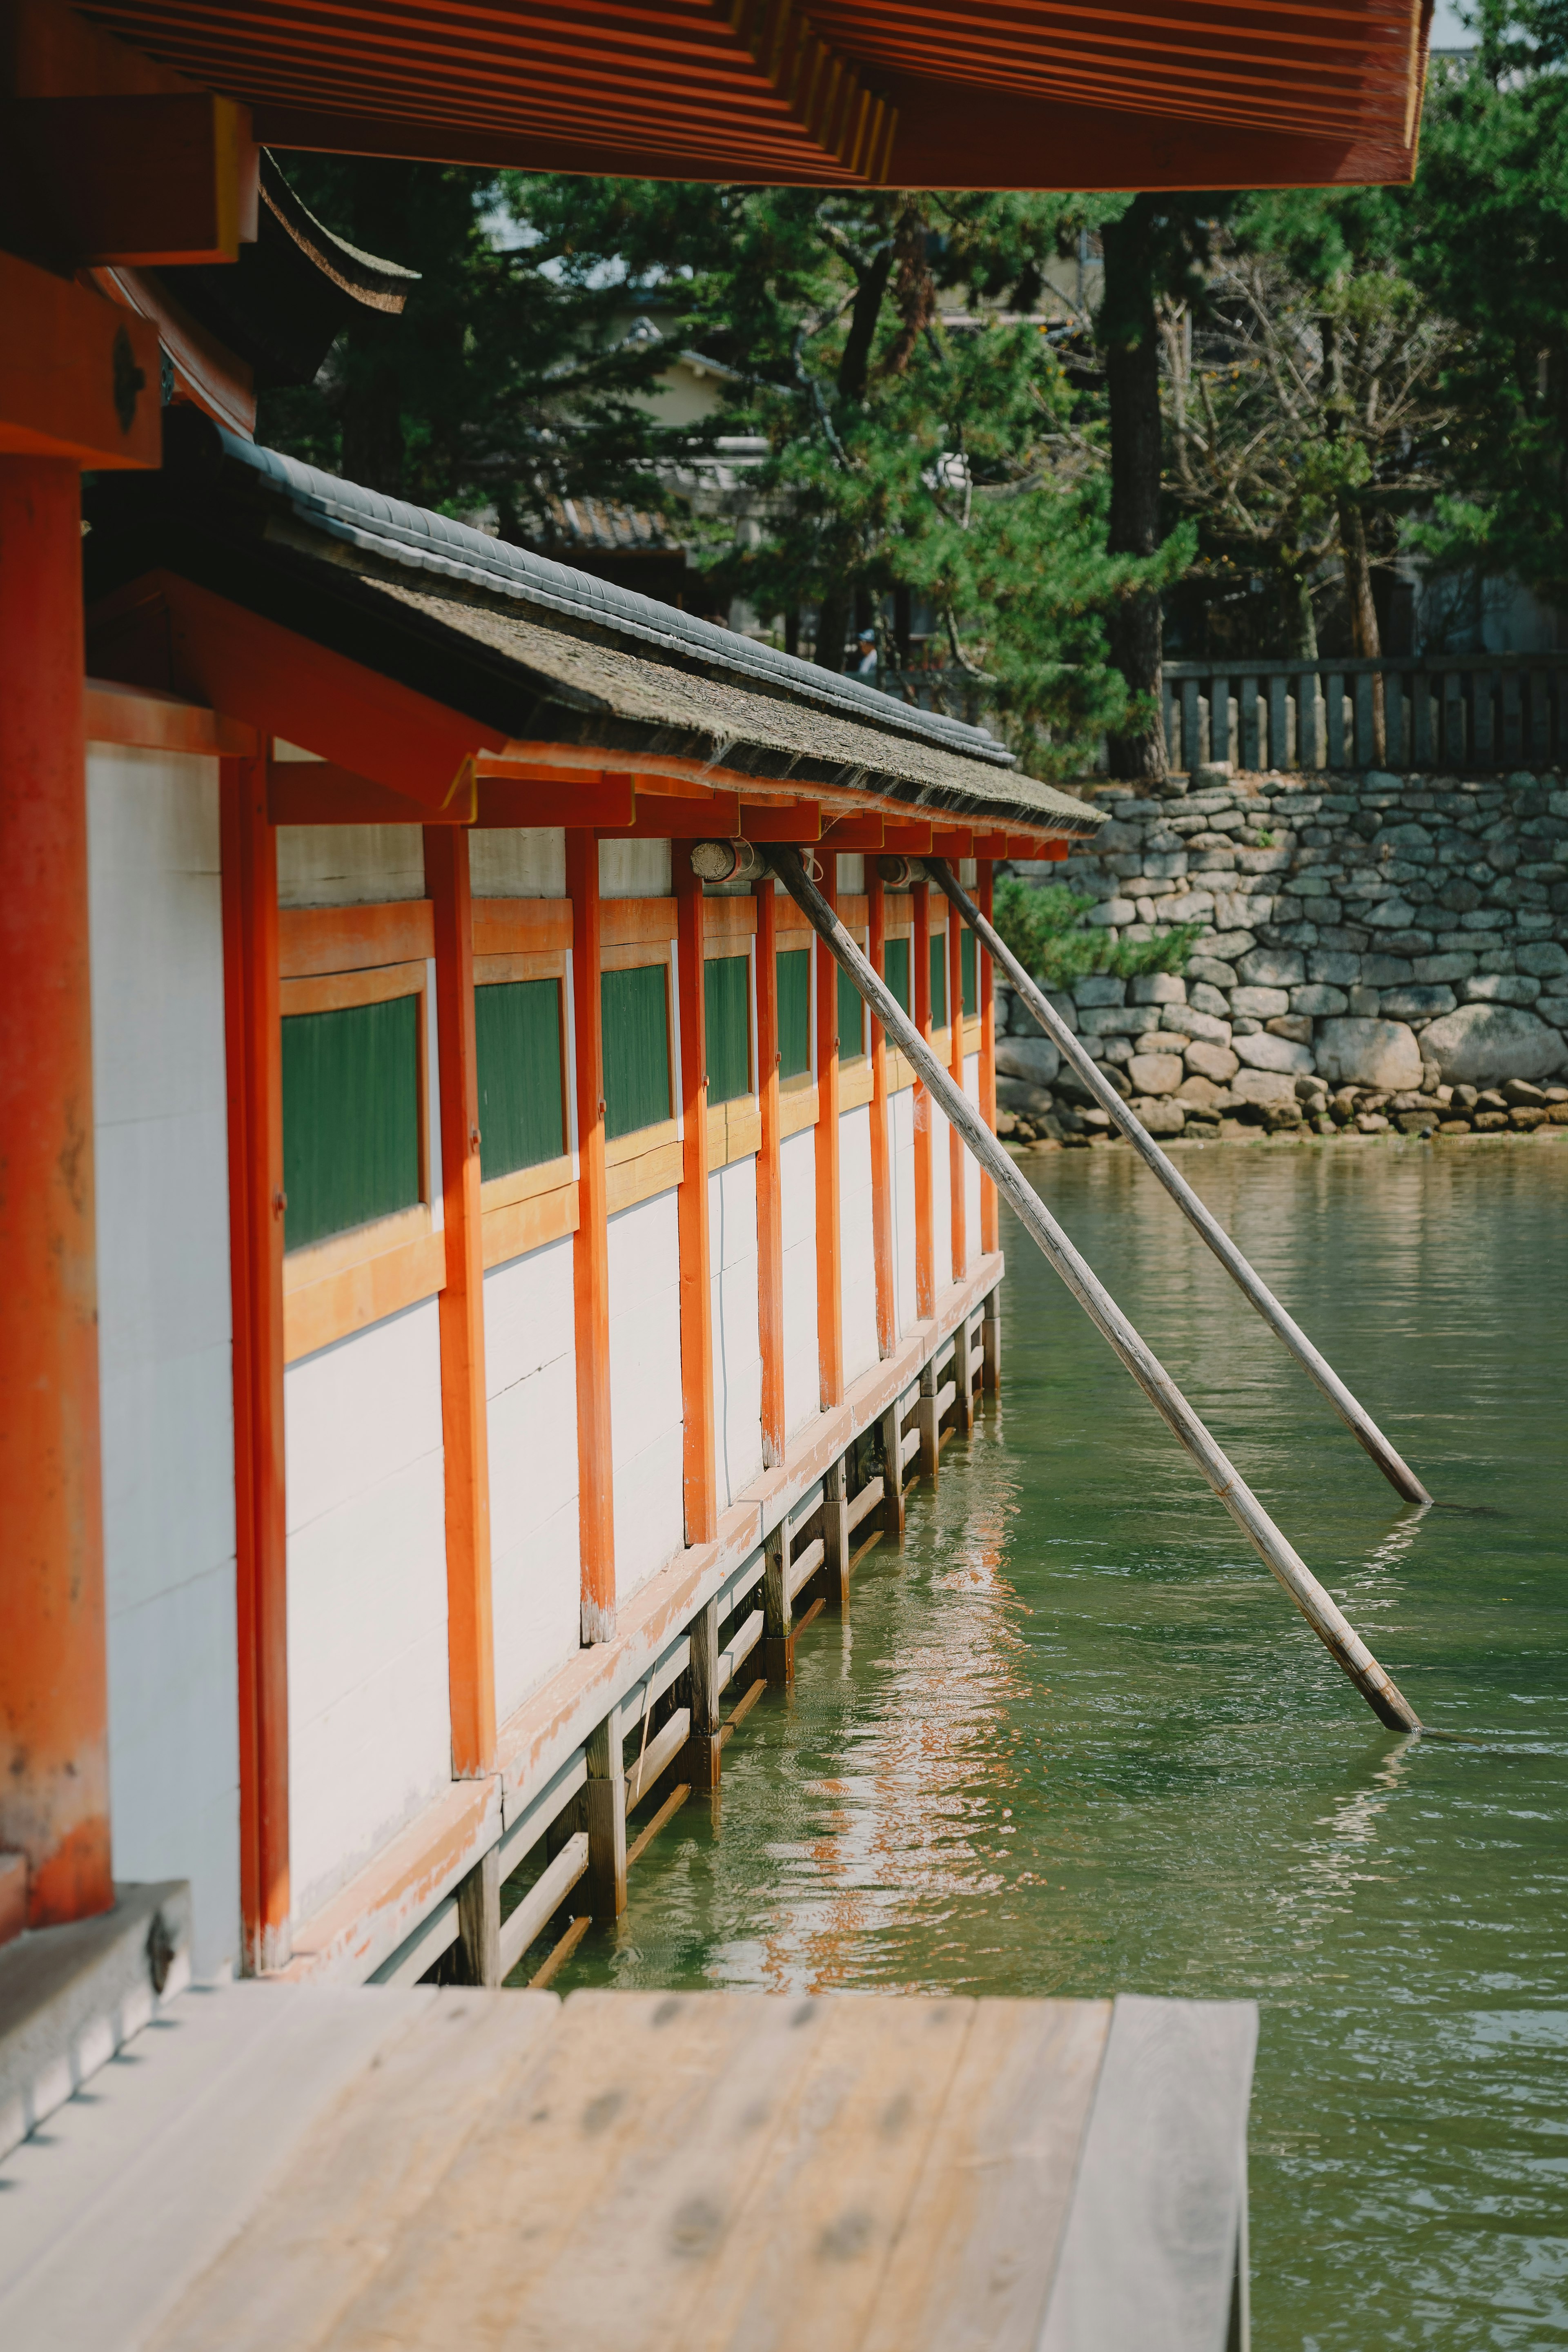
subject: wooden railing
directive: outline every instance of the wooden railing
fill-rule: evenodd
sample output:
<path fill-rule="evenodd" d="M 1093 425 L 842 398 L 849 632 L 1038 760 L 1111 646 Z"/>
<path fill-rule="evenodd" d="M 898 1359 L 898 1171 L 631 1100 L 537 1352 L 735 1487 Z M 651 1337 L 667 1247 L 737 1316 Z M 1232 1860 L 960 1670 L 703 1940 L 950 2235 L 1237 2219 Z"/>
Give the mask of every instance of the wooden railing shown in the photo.
<path fill-rule="evenodd" d="M 1171 765 L 1181 772 L 1225 758 L 1242 769 L 1367 769 L 1463 772 L 1554 766 L 1568 762 L 1568 653 L 1340 659 L 1330 661 L 1167 661 L 1163 667 L 1163 713 Z"/>

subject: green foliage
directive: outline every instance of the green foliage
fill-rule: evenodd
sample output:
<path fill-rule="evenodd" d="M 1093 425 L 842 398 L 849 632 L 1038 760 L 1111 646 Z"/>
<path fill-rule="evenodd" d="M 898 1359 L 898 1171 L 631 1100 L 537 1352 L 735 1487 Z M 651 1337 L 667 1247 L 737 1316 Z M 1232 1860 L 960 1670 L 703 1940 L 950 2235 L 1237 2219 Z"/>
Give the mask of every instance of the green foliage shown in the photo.
<path fill-rule="evenodd" d="M 1204 926 L 1194 923 L 1173 925 L 1163 936 L 1142 940 L 1110 940 L 1105 930 L 1085 927 L 1081 919 L 1096 902 L 1062 885 L 1035 886 L 1016 877 L 1005 877 L 995 885 L 993 920 L 1004 941 L 1026 970 L 1046 985 L 1066 989 L 1077 979 L 1099 972 L 1126 979 L 1155 971 L 1182 972 Z"/>

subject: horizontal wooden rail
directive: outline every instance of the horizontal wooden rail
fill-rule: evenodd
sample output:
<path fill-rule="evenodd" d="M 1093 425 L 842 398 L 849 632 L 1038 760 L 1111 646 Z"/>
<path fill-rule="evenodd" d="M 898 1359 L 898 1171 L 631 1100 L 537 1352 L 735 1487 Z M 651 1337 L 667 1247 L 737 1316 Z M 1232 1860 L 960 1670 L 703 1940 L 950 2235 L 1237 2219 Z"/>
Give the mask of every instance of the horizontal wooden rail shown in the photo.
<path fill-rule="evenodd" d="M 883 1501 L 887 1485 L 882 1475 L 879 1474 L 870 1478 L 847 1504 L 847 1528 L 852 1533 L 868 1514 Z"/>
<path fill-rule="evenodd" d="M 525 1952 L 584 1874 L 588 1865 L 588 1837 L 584 1831 L 574 1834 L 511 1914 L 502 1921 L 500 1932 L 500 1964 L 502 1979 L 510 1973 Z"/>
<path fill-rule="evenodd" d="M 801 1553 L 798 1559 L 791 1559 L 786 1578 L 786 1592 L 792 1604 L 797 1594 L 822 1565 L 826 1555 L 826 1547 L 822 1538 L 818 1538 Z"/>
<path fill-rule="evenodd" d="M 733 1679 L 762 1638 L 764 1627 L 764 1613 L 761 1609 L 752 1611 L 737 1629 L 728 1645 L 719 1654 L 717 1691 L 722 1692 Z"/>
<path fill-rule="evenodd" d="M 690 1730 L 690 1708 L 677 1709 L 648 1742 L 637 1762 L 626 1775 L 626 1811 L 629 1813 L 660 1776 L 686 1741 Z"/>

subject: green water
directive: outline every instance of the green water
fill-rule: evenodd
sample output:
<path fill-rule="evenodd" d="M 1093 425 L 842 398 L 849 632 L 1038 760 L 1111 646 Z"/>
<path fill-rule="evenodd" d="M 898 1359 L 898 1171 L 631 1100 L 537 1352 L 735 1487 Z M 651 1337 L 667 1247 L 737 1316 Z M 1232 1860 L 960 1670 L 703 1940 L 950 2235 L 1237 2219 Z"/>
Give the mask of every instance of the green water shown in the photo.
<path fill-rule="evenodd" d="M 858 1572 L 849 1622 L 820 1619 L 801 1643 L 795 1691 L 763 1699 L 727 1752 L 721 1810 L 693 1799 L 637 1866 L 624 1922 L 588 1939 L 560 1989 L 574 1983 L 1102 1995 L 1118 1990 L 1258 2000 L 1262 2029 L 1251 2137 L 1255 2338 L 1262 2352 L 1369 2352 L 1369 2347 L 1534 2347 L 1568 2344 L 1568 1462 L 1563 1395 L 1568 1369 L 1568 1147 L 1444 1150 L 1416 1145 L 1187 1152 L 1182 1166 L 1447 1507 L 1405 1512 L 1146 1176 L 1119 1150 L 1023 1163 L 1253 1485 L 1426 1720 L 1496 1742 L 1494 1754 L 1384 1734 L 1248 1552 L 1151 1411 L 1016 1226 L 1005 1232 L 1005 1391 L 969 1443 L 947 1447 L 939 1493 L 915 1492 L 903 1555 L 874 1551 Z"/>

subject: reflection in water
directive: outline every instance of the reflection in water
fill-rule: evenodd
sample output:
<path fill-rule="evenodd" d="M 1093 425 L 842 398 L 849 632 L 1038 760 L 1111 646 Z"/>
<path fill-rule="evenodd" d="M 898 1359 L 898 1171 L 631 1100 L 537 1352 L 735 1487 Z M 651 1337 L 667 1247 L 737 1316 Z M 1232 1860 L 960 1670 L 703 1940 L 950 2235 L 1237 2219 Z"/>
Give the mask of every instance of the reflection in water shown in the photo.
<path fill-rule="evenodd" d="M 1444 1152 L 1412 1147 L 1190 1153 L 1184 1170 L 1438 1496 L 1436 1511 L 1405 1510 L 1151 1181 L 1115 1150 L 1041 1160 L 1041 1189 L 1262 1498 L 1427 1718 L 1483 1746 L 1401 1738 L 1380 1730 L 1022 1234 L 1010 1234 L 1004 1395 L 966 1446 L 949 1445 L 939 1494 L 915 1493 L 904 1554 L 873 1551 L 857 1576 L 851 1621 L 819 1620 L 801 1646 L 795 1693 L 763 1702 L 729 1751 L 718 1814 L 693 1800 L 639 1864 L 626 1920 L 585 1943 L 561 1982 L 1093 1995 L 1121 1989 L 1259 2000 L 1264 2013 L 1252 2144 L 1256 2338 L 1269 2352 L 1366 2352 L 1382 2346 L 1530 2352 L 1568 2342 L 1568 1668 L 1563 1645 L 1568 1146 Z"/>

